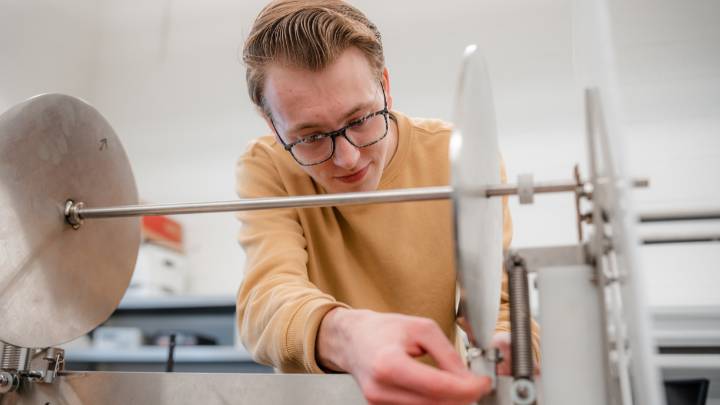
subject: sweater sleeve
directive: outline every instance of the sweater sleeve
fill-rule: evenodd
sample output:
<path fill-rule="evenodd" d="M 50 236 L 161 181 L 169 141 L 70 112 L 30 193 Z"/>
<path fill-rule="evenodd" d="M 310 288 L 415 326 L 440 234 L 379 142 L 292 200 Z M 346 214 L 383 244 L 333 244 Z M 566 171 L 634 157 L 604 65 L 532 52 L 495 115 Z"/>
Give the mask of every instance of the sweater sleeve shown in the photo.
<path fill-rule="evenodd" d="M 503 274 L 501 291 L 500 306 L 498 320 L 496 326 L 496 332 L 511 332 L 510 315 L 510 309 L 507 272 L 502 269 Z M 513 230 L 512 220 L 508 204 L 508 196 L 502 197 L 503 215 L 503 251 L 508 251 L 512 240 Z M 539 368 L 541 359 L 540 354 L 540 349 L 539 326 L 535 320 L 531 318 L 532 343 L 535 363 Z M 501 165 L 501 179 L 502 183 L 507 183 L 507 176 L 504 161 Z"/>
<path fill-rule="evenodd" d="M 241 340 L 256 361 L 272 366 L 284 372 L 323 372 L 316 362 L 315 351 L 316 336 L 322 319 L 327 312 L 338 306 L 348 307 L 319 289 L 308 279 L 306 241 L 295 208 L 239 212 L 237 216 L 241 223 L 239 241 L 246 253 L 245 275 L 237 297 L 237 319 Z M 239 160 L 236 173 L 238 195 L 242 198 L 288 196 L 287 190 L 271 158 L 269 146 L 255 142 Z"/>

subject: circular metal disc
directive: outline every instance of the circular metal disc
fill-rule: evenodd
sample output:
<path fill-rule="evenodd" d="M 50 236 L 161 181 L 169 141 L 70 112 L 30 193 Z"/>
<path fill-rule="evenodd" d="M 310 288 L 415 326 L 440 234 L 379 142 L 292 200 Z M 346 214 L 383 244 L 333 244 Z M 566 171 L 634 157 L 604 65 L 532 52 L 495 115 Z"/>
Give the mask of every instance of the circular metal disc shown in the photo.
<path fill-rule="evenodd" d="M 137 191 L 127 157 L 116 135 L 108 123 L 93 107 L 78 99 L 58 94 L 48 94 L 32 98 L 12 108 L 0 116 L 0 326 L 0 340 L 22 347 L 40 347 L 55 346 L 83 335 L 107 319 L 117 306 L 129 283 L 134 267 L 140 240 L 139 218 L 126 218 L 88 221 L 79 230 L 75 230 L 64 222 L 64 205 L 67 200 L 83 201 L 90 206 L 137 204 Z"/>
<path fill-rule="evenodd" d="M 503 227 L 502 202 L 500 198 L 487 198 L 484 191 L 488 185 L 500 184 L 500 160 L 495 121 L 495 114 L 489 78 L 483 59 L 472 45 L 466 49 L 461 71 L 455 109 L 455 128 L 451 138 L 450 150 L 454 193 L 453 201 L 455 210 L 457 263 L 464 307 L 475 345 L 481 348 L 489 348 L 498 316 L 502 277 L 502 251 Z"/>

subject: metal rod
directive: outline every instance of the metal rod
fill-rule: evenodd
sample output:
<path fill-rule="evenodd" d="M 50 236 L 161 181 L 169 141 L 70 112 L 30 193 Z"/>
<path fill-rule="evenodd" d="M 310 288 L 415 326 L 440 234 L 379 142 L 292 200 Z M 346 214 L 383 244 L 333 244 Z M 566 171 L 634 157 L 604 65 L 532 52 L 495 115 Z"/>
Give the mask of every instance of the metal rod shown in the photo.
<path fill-rule="evenodd" d="M 366 204 L 440 200 L 452 198 L 453 189 L 449 186 L 411 188 L 391 190 L 318 195 L 243 199 L 234 201 L 144 205 L 134 205 L 96 208 L 80 206 L 76 208 L 77 217 L 83 219 L 121 217 L 155 215 L 172 215 L 223 212 L 232 212 L 267 209 L 321 207 Z M 540 193 L 574 192 L 577 188 L 576 182 L 566 181 L 538 183 L 534 186 L 534 193 Z M 513 195 L 517 194 L 518 190 L 517 185 L 507 184 L 490 186 L 483 190 L 478 190 L 478 196 L 493 197 Z M 475 194 L 468 191 L 469 195 Z"/>
<path fill-rule="evenodd" d="M 710 242 L 720 242 L 720 233 L 707 233 L 685 234 L 687 235 L 679 234 L 654 235 L 641 238 L 642 244 L 646 245 L 663 244 L 680 244 L 687 243 Z"/>
<path fill-rule="evenodd" d="M 176 333 L 171 333 L 169 337 L 168 352 L 168 357 L 166 365 L 166 372 L 174 372 L 175 359 L 176 339 Z"/>
<path fill-rule="evenodd" d="M 569 181 L 552 181 L 535 183 L 533 186 L 533 192 L 538 194 L 547 193 L 574 192 L 578 189 L 578 185 L 573 181 Z M 489 186 L 485 191 L 485 197 L 493 197 L 515 195 L 519 194 L 517 185 L 511 184 L 504 184 L 502 185 L 497 185 Z"/>
<path fill-rule="evenodd" d="M 709 210 L 686 211 L 663 211 L 642 213 L 639 217 L 639 221 L 642 223 L 679 221 L 704 220 L 716 220 L 720 219 L 720 209 L 707 209 Z"/>
<path fill-rule="evenodd" d="M 69 202 L 66 211 L 69 223 L 76 224 L 76 220 L 103 218 L 160 215 L 171 215 L 259 210 L 265 209 L 322 207 L 367 204 L 441 200 L 450 199 L 455 191 L 449 186 L 428 187 L 362 192 L 300 196 L 254 198 L 231 201 L 118 206 L 112 207 L 85 207 L 82 202 Z M 489 198 L 514 195 L 518 194 L 518 186 L 513 184 L 501 184 L 488 186 L 477 190 L 461 190 L 465 195 Z M 539 182 L 533 185 L 533 192 L 538 194 L 582 191 L 574 180 Z"/>
<path fill-rule="evenodd" d="M 76 212 L 81 219 L 120 217 L 154 215 L 171 215 L 205 213 L 222 212 L 234 212 L 267 209 L 321 207 L 363 204 L 439 200 L 450 199 L 452 192 L 452 188 L 448 186 L 438 187 L 412 188 L 380 191 L 317 195 L 278 197 L 244 199 L 233 201 L 197 203 L 162 204 L 150 205 L 135 205 L 99 208 L 91 208 L 79 207 Z"/>

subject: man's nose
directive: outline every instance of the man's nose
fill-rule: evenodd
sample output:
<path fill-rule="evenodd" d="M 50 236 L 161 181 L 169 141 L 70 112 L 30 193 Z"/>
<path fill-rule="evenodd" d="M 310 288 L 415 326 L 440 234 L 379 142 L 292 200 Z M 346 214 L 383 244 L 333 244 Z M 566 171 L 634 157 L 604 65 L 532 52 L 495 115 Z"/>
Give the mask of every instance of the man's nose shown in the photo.
<path fill-rule="evenodd" d="M 335 139 L 335 150 L 333 158 L 333 163 L 337 166 L 346 169 L 354 169 L 360 156 L 360 152 L 358 148 L 353 145 L 343 136 L 337 136 Z"/>

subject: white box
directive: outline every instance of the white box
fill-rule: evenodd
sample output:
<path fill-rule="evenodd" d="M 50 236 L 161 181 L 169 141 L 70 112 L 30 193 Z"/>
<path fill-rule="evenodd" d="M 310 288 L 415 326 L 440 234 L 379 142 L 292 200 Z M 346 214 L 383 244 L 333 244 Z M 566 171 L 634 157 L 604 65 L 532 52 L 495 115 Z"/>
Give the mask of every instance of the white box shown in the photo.
<path fill-rule="evenodd" d="M 143 345 L 143 337 L 142 332 L 139 328 L 127 327 L 98 327 L 93 333 L 93 347 L 100 349 L 132 349 L 137 348 Z"/>
<path fill-rule="evenodd" d="M 183 255 L 164 247 L 150 243 L 143 243 L 140 247 L 136 266 L 127 292 L 127 296 L 158 296 L 177 295 L 185 293 L 187 281 L 186 259 Z"/>

